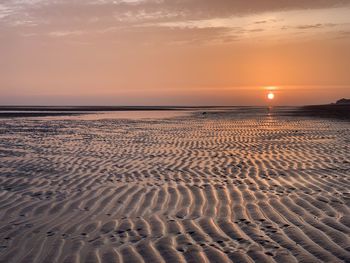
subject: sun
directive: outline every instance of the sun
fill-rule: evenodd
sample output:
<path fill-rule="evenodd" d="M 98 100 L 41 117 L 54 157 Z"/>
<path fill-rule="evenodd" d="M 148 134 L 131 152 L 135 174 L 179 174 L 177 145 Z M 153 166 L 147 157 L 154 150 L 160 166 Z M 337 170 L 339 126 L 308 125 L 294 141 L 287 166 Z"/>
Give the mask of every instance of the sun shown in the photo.
<path fill-rule="evenodd" d="M 273 100 L 275 97 L 274 93 L 270 92 L 271 93 L 268 93 L 267 97 L 269 100 Z"/>

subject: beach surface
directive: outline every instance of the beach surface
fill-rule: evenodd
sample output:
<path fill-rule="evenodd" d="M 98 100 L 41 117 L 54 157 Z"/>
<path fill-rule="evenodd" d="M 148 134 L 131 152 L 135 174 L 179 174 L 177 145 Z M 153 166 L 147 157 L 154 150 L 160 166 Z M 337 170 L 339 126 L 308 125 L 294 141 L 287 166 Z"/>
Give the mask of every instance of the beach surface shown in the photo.
<path fill-rule="evenodd" d="M 82 118 L 75 116 L 50 116 L 34 118 L 13 118 L 8 116 L 0 120 L 0 263 L 43 262 L 48 263 L 111 262 L 199 262 L 350 262 L 350 122 L 337 119 L 286 115 L 282 109 L 244 108 L 196 110 L 191 113 L 156 116 L 137 118 L 129 116 L 103 118 L 103 114 L 94 113 L 95 118 Z"/>

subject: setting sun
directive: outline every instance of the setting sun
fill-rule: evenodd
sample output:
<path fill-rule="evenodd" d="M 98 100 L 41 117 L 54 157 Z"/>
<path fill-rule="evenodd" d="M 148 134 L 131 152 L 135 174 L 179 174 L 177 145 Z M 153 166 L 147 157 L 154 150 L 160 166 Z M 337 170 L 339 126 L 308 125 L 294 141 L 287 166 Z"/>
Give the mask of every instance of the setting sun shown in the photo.
<path fill-rule="evenodd" d="M 270 92 L 267 96 L 267 97 L 269 100 L 273 100 L 275 97 L 274 93 Z"/>

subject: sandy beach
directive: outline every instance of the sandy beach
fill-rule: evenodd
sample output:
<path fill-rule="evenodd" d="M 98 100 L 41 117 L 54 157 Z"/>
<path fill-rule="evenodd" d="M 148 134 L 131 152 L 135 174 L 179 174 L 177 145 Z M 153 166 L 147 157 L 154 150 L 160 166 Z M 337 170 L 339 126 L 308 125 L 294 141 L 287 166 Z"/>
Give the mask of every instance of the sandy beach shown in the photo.
<path fill-rule="evenodd" d="M 54 118 L 0 118 L 0 263 L 43 262 L 48 263 L 111 262 L 199 262 L 350 262 L 350 122 L 334 119 L 324 119 L 311 116 L 287 116 L 276 111 L 269 112 L 264 108 L 236 108 L 232 110 L 198 111 L 183 116 L 139 119 L 77 119 L 70 116 Z"/>

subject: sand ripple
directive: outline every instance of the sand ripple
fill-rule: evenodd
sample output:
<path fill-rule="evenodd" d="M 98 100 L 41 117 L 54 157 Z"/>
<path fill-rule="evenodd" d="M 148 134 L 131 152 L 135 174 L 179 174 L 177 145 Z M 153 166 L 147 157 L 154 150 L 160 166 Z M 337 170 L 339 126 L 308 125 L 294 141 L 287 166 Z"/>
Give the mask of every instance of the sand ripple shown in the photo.
<path fill-rule="evenodd" d="M 46 120 L 0 120 L 0 262 L 176 262 L 350 262 L 350 127 L 347 122 L 267 115 L 220 113 L 209 113 L 162 120 L 131 121 L 125 120 Z"/>

